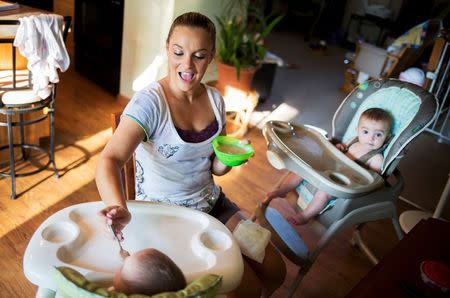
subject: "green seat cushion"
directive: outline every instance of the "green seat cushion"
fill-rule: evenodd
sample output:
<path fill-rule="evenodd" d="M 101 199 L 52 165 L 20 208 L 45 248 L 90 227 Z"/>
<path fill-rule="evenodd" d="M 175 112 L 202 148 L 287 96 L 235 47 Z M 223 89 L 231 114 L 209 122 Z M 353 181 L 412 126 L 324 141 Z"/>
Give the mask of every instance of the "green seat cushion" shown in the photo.
<path fill-rule="evenodd" d="M 57 285 L 56 298 L 99 298 L 103 297 L 120 298 L 195 298 L 208 298 L 216 296 L 222 283 L 222 277 L 214 274 L 207 274 L 195 280 L 189 284 L 182 290 L 175 292 L 165 292 L 151 296 L 136 294 L 128 295 L 109 290 L 94 283 L 89 281 L 81 274 L 77 271 L 69 267 L 62 267 L 56 267 L 55 280 Z"/>

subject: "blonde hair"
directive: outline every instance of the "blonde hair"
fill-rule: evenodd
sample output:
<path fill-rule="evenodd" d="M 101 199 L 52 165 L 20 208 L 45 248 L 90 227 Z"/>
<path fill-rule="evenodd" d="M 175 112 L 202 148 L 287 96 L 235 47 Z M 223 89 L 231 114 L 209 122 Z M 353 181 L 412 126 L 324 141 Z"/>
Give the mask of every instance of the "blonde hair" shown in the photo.
<path fill-rule="evenodd" d="M 204 29 L 208 33 L 212 47 L 212 52 L 214 55 L 215 51 L 216 31 L 214 23 L 206 16 L 197 12 L 187 12 L 177 17 L 173 22 L 171 26 L 167 37 L 166 42 L 168 44 L 172 35 L 174 29 L 179 26 L 183 26 L 199 28 Z"/>

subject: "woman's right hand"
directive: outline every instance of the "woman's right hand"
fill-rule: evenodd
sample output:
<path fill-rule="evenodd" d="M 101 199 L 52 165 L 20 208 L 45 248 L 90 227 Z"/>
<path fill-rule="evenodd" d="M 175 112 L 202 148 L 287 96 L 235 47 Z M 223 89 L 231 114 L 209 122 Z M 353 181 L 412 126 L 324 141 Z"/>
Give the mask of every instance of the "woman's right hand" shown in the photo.
<path fill-rule="evenodd" d="M 119 240 L 123 241 L 123 236 L 122 231 L 125 226 L 129 223 L 131 219 L 131 214 L 126 208 L 116 205 L 106 207 L 98 212 L 98 215 L 103 218 L 106 225 L 112 226 Z"/>

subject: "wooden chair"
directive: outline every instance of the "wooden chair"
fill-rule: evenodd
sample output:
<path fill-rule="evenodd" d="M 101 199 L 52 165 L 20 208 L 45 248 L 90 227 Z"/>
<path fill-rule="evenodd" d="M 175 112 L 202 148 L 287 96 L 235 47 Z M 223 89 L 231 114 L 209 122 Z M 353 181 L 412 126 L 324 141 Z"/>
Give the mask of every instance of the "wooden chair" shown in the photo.
<path fill-rule="evenodd" d="M 421 47 L 417 48 L 409 47 L 402 48 L 398 54 L 388 53 L 387 50 L 364 42 L 359 42 L 356 46 L 355 57 L 353 61 L 349 63 L 344 75 L 344 83 L 340 90 L 345 92 L 349 92 L 358 85 L 356 77 L 357 78 L 359 72 L 363 72 L 369 75 L 369 79 L 390 78 L 398 78 L 399 74 L 416 63 L 426 49 L 434 43 L 440 28 L 441 21 L 433 18 L 430 23 Z"/>
<path fill-rule="evenodd" d="M 133 153 L 133 157 L 128 160 L 121 171 L 122 184 L 124 187 L 125 195 L 127 200 L 135 200 L 135 159 Z M 113 133 L 114 133 L 118 126 L 121 118 L 122 112 L 111 113 L 111 125 Z"/>

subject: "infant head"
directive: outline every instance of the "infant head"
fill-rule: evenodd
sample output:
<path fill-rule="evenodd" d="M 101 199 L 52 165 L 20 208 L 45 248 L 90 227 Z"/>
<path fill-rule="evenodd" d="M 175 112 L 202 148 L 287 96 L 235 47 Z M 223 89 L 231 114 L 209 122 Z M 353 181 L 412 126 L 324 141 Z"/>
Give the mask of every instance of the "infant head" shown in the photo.
<path fill-rule="evenodd" d="M 390 135 L 390 131 L 392 126 L 392 118 L 389 113 L 382 109 L 378 108 L 372 108 L 363 112 L 359 120 L 358 127 L 358 141 L 369 149 L 373 150 L 381 148 Z"/>
<path fill-rule="evenodd" d="M 172 291 L 177 291 L 186 287 L 186 280 L 181 270 L 168 256 L 156 249 L 148 248 L 137 252 L 126 258 L 122 267 L 116 273 L 114 279 L 114 287 L 116 291 L 128 294 L 139 294 L 152 295 L 163 292 Z"/>

